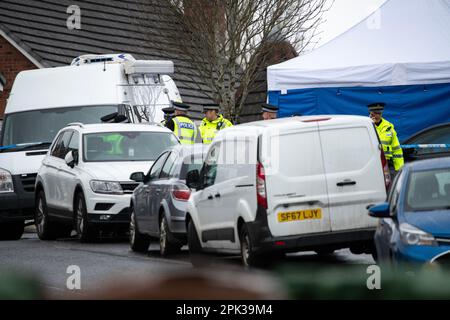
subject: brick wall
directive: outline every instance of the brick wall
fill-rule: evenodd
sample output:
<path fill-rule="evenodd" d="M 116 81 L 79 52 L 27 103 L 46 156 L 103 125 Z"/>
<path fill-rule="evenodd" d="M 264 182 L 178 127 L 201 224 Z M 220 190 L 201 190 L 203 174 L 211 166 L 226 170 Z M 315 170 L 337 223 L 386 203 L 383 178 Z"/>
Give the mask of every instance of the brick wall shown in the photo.
<path fill-rule="evenodd" d="M 25 70 L 36 69 L 37 67 L 31 62 L 19 51 L 5 39 L 0 35 L 0 73 L 4 76 L 6 80 L 6 84 L 2 93 L 0 90 L 0 119 L 3 119 L 4 110 L 6 106 L 6 101 L 9 95 L 12 85 L 17 74 L 21 71 Z"/>

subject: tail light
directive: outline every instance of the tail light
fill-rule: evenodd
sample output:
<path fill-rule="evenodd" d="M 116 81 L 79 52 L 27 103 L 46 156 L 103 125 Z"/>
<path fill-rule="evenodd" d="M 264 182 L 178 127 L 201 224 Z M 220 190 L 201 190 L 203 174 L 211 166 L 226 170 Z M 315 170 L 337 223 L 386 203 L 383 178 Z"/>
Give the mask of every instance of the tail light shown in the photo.
<path fill-rule="evenodd" d="M 268 205 L 267 204 L 266 187 L 265 178 L 265 173 L 264 168 L 262 164 L 258 162 L 257 165 L 256 189 L 257 191 L 257 203 L 267 209 Z"/>
<path fill-rule="evenodd" d="M 391 183 L 390 171 L 389 169 L 388 162 L 386 159 L 384 151 L 382 146 L 380 144 L 380 148 L 381 152 L 380 154 L 381 159 L 382 167 L 384 175 L 386 191 L 388 191 Z"/>
<path fill-rule="evenodd" d="M 190 197 L 191 193 L 191 191 L 187 186 L 183 185 L 174 185 L 172 188 L 172 195 L 174 199 L 182 201 L 188 201 Z"/>

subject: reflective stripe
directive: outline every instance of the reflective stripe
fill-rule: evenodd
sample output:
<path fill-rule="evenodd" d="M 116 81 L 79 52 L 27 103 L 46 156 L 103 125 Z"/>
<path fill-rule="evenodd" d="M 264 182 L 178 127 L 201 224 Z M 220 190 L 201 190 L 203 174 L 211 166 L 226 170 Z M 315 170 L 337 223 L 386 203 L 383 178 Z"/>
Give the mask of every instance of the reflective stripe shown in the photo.
<path fill-rule="evenodd" d="M 400 146 L 396 146 L 391 149 L 394 151 L 401 150 L 401 147 Z"/>
<path fill-rule="evenodd" d="M 393 158 L 403 158 L 403 155 L 395 154 L 394 153 Z"/>
<path fill-rule="evenodd" d="M 389 147 L 390 143 L 386 141 L 381 141 L 381 144 L 386 145 L 388 145 Z"/>
<path fill-rule="evenodd" d="M 384 151 L 385 155 L 392 155 L 392 152 L 390 151 Z"/>

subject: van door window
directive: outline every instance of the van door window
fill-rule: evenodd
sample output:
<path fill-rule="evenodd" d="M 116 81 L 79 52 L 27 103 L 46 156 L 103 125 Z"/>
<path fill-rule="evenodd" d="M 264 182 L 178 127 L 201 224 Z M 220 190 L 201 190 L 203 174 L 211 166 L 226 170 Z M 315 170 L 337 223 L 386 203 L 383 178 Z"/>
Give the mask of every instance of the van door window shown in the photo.
<path fill-rule="evenodd" d="M 62 133 L 62 137 L 59 140 L 54 149 L 52 153 L 52 156 L 64 159 L 69 150 L 69 144 L 73 131 L 69 130 Z"/>
<path fill-rule="evenodd" d="M 216 143 L 218 144 L 213 145 L 210 150 L 205 162 L 205 164 L 203 170 L 204 186 L 205 188 L 214 185 L 217 173 L 217 166 L 219 155 L 219 151 L 220 143 Z"/>

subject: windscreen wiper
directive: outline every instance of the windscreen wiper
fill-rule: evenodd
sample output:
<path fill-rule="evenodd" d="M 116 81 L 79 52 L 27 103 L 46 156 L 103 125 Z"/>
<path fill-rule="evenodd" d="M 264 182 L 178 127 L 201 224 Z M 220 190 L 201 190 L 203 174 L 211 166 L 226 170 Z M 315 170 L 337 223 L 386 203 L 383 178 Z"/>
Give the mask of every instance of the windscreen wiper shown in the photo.
<path fill-rule="evenodd" d="M 21 150 L 26 150 L 31 148 L 42 147 L 48 147 L 53 143 L 51 142 L 35 142 L 31 143 L 25 143 L 15 144 L 4 146 L 0 146 L 0 152 L 6 152 L 16 150 L 14 151 Z"/>

